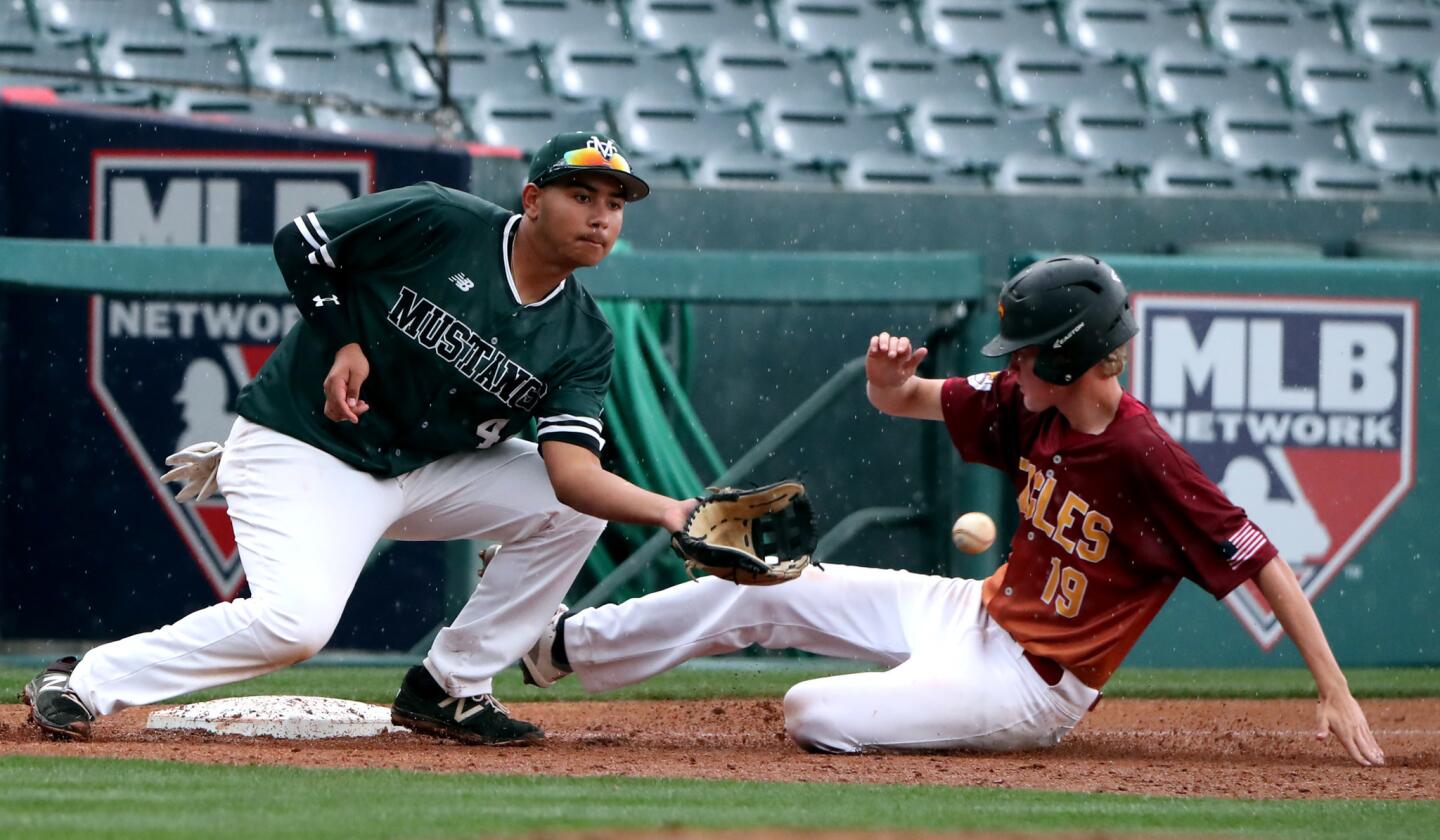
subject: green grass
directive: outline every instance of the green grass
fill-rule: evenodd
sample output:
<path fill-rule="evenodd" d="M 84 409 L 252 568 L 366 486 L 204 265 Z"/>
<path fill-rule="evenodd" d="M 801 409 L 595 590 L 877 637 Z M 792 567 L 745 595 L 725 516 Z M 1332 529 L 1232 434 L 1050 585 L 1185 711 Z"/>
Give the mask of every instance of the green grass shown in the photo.
<path fill-rule="evenodd" d="M 382 770 L 323 770 L 277 767 L 225 767 L 163 762 L 0 757 L 0 836 L 111 838 L 442 838 L 602 829 L 654 829 L 684 827 L 740 830 L 762 826 L 834 830 L 1173 833 L 1272 838 L 1333 838 L 1426 836 L 1440 823 L 1440 806 L 1433 802 L 1215 800 L 914 786 L 800 783 L 783 784 L 657 779 L 435 775 Z"/>
<path fill-rule="evenodd" d="M 607 699 L 636 699 L 659 700 L 782 696 L 788 687 L 802 680 L 853 670 L 859 666 L 831 660 L 793 660 L 775 668 L 776 660 L 734 659 L 719 667 L 681 668 L 637 685 L 598 696 Z M 1313 696 L 1313 683 L 1304 669 L 1122 669 L 1106 688 L 1107 697 L 1182 698 L 1264 698 Z M 390 703 L 405 669 L 391 667 L 303 665 L 249 681 L 189 695 L 174 702 L 259 694 L 300 694 L 338 697 L 376 703 Z M 1391 669 L 1353 669 L 1346 672 L 1356 697 L 1440 697 L 1440 668 L 1395 668 Z M 497 677 L 496 694 L 507 701 L 575 700 L 591 698 L 575 679 L 566 679 L 547 691 L 523 685 L 518 670 L 510 669 Z M 0 702 L 13 701 L 23 683 L 34 675 L 35 668 L 0 667 Z"/>

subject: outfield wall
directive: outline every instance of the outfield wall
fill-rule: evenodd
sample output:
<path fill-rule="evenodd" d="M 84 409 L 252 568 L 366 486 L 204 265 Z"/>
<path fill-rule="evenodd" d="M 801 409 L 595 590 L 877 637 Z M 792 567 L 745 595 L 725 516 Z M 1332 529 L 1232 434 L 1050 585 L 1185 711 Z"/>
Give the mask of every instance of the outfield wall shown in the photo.
<path fill-rule="evenodd" d="M 1396 262 L 1207 260 L 1115 256 L 1113 262 L 1132 287 L 1142 325 L 1129 383 L 1279 544 L 1316 600 L 1341 659 L 1352 664 L 1434 663 L 1437 625 L 1428 606 L 1439 584 L 1428 528 L 1437 462 L 1425 444 L 1437 427 L 1436 394 L 1422 387 L 1440 337 L 1425 313 L 1440 292 L 1435 265 Z M 207 391 L 216 380 L 233 385 L 251 375 L 294 312 L 284 301 L 264 248 L 178 249 L 0 243 L 5 369 L 0 384 L 4 517 L 0 521 L 0 586 L 10 607 L 0 617 L 4 637 L 105 637 L 146 628 L 228 593 L 238 584 L 233 558 L 221 544 L 223 507 L 179 508 L 157 480 L 163 455 L 192 439 L 222 436 L 233 390 Z M 727 376 L 693 392 L 706 423 L 748 412 L 753 436 L 765 433 L 758 396 L 783 393 L 787 411 L 815 386 L 799 363 L 785 361 L 791 338 L 835 341 L 862 321 L 896 317 L 893 305 L 767 303 L 801 298 L 807 288 L 866 283 L 856 261 L 913 277 L 910 311 L 930 314 L 948 279 L 915 260 L 815 255 L 812 259 L 643 253 L 619 258 L 589 279 L 605 299 L 672 295 L 731 310 L 734 353 Z M 858 506 L 935 503 L 938 521 L 970 508 L 987 509 L 1014 529 L 1013 503 L 996 473 L 959 466 L 950 452 L 938 450 L 942 488 L 923 485 L 921 423 L 880 417 L 855 388 L 766 465 L 765 474 L 805 470 L 829 525 Z M 1223 608 L 1186 585 L 1138 649 L 1133 661 L 1146 664 L 1293 664 L 1294 653 L 1279 644 L 1265 606 L 1243 594 Z M 406 646 L 444 615 L 440 567 L 426 546 L 407 546 L 365 574 L 335 644 L 368 647 Z M 876 531 L 846 550 L 844 561 L 930 569 L 937 534 L 910 529 Z M 995 328 L 988 308 L 975 308 L 954 339 L 949 369 L 977 369 L 975 346 Z M 737 291 L 752 268 L 768 279 L 732 301 L 683 282 L 693 275 Z M 789 319 L 789 326 L 768 336 L 745 333 L 745 311 Z M 982 575 L 999 559 L 994 552 L 949 571 Z M 980 277 L 974 270 L 962 284 L 977 295 Z M 707 413 L 707 398 L 726 403 Z"/>

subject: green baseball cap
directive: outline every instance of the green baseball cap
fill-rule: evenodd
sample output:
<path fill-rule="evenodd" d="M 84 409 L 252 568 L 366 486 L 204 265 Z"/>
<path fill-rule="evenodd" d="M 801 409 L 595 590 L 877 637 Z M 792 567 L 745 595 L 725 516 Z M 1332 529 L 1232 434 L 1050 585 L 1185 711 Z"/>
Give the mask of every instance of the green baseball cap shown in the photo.
<path fill-rule="evenodd" d="M 529 181 L 541 187 L 579 172 L 599 172 L 616 178 L 624 187 L 627 201 L 637 201 L 646 197 L 650 190 L 648 185 L 631 171 L 630 163 L 615 141 L 604 134 L 580 131 L 557 134 L 540 147 L 533 157 L 529 173 Z"/>

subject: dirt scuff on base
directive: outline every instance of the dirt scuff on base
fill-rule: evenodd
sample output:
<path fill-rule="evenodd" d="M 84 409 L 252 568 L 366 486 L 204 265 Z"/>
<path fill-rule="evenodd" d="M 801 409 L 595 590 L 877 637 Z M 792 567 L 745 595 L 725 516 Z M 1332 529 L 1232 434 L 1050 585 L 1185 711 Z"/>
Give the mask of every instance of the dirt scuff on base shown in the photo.
<path fill-rule="evenodd" d="M 1367 701 L 1362 704 L 1388 760 L 1385 767 L 1365 768 L 1354 765 L 1337 742 L 1318 743 L 1313 735 L 1315 703 L 1303 700 L 1232 701 L 1106 700 L 1056 749 L 1023 753 L 870 754 L 845 756 L 805 754 L 786 737 L 779 700 L 644 702 L 640 701 L 513 704 L 511 712 L 546 728 L 548 740 L 531 747 L 469 747 L 412 734 L 302 741 L 150 731 L 144 728 L 149 709 L 128 710 L 96 723 L 94 740 L 86 743 L 51 742 L 26 721 L 27 709 L 21 705 L 0 706 L 0 753 L 175 760 L 210 763 L 405 769 L 424 772 L 669 777 L 744 780 L 929 784 L 1184 796 L 1283 799 L 1357 798 L 1440 799 L 1440 701 L 1416 699 Z"/>

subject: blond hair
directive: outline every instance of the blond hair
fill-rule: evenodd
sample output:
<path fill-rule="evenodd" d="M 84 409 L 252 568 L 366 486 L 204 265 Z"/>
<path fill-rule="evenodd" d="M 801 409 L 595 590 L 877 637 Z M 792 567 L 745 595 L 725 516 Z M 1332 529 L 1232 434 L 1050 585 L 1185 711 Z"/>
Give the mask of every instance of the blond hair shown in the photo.
<path fill-rule="evenodd" d="M 1099 372 L 1102 378 L 1111 378 L 1118 377 L 1125 369 L 1129 359 L 1128 342 L 1114 349 L 1099 362 Z"/>

